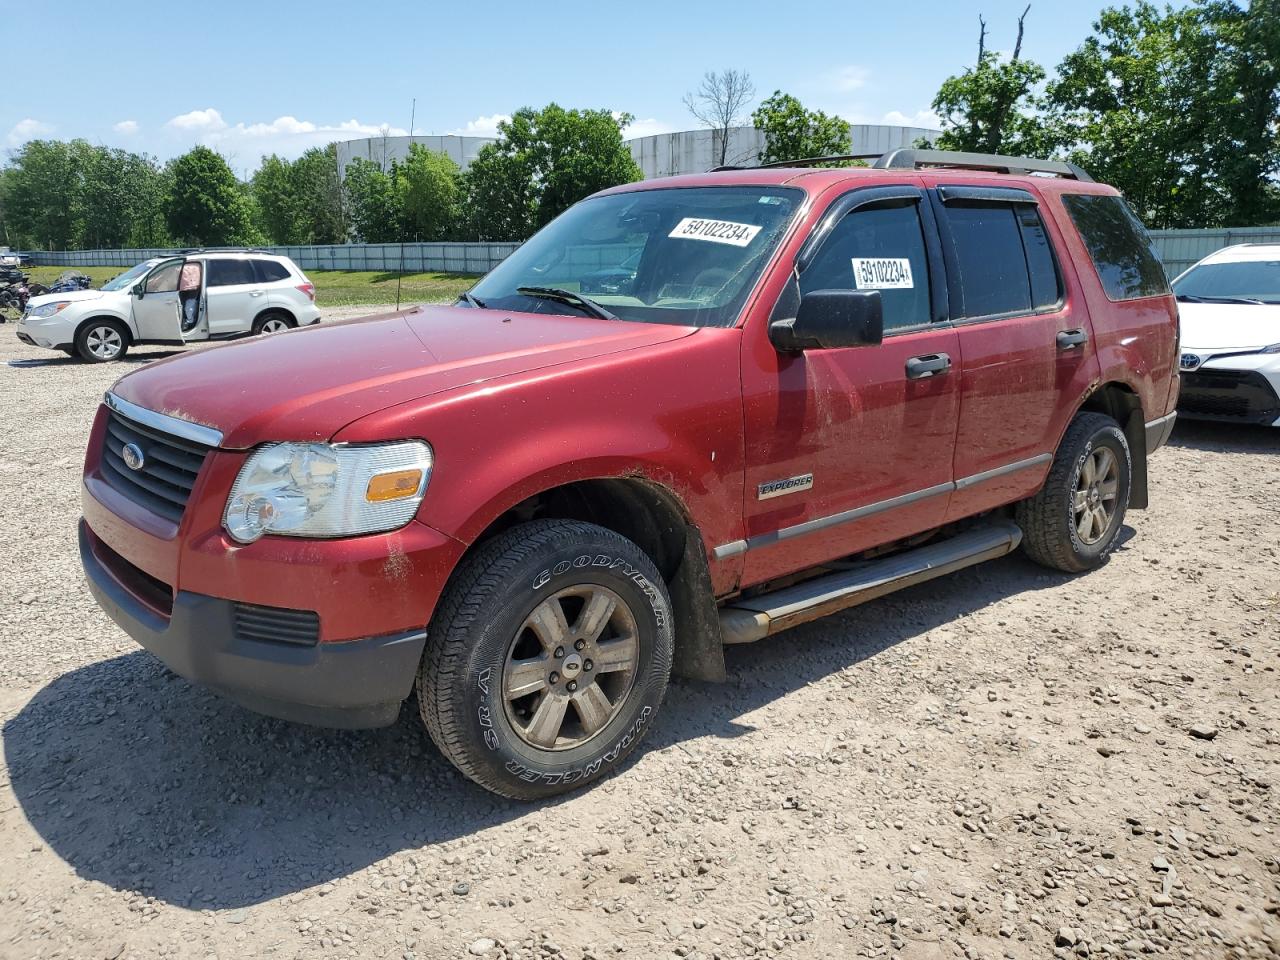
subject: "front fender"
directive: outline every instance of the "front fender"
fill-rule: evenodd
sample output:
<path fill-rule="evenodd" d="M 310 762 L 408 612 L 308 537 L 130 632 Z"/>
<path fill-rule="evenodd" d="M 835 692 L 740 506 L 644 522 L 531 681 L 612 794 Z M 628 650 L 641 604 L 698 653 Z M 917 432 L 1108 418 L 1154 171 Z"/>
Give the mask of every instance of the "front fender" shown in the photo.
<path fill-rule="evenodd" d="M 418 519 L 464 543 L 471 544 L 504 512 L 534 495 L 580 480 L 640 476 L 672 492 L 710 545 L 742 537 L 743 431 L 737 330 L 713 330 L 665 344 L 540 370 L 495 384 L 483 383 L 404 404 L 365 417 L 337 432 L 336 442 L 373 442 L 394 438 L 420 437 L 431 443 L 436 461 Z M 730 579 L 733 571 L 722 563 L 711 575 L 718 588 Z"/>

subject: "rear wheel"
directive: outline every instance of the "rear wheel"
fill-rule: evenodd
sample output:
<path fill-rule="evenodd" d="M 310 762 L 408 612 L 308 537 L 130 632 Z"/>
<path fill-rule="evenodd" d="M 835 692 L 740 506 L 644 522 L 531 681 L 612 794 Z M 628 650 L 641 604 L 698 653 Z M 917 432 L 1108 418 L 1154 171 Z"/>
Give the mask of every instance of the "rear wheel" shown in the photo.
<path fill-rule="evenodd" d="M 128 351 L 130 337 L 127 329 L 119 321 L 105 318 L 88 321 L 78 330 L 75 340 L 76 353 L 87 362 L 96 363 L 107 362 L 122 359 Z"/>
<path fill-rule="evenodd" d="M 294 321 L 286 314 L 276 311 L 272 311 L 259 316 L 254 322 L 252 330 L 254 335 L 277 333 L 289 329 L 295 325 Z"/>
<path fill-rule="evenodd" d="M 1129 501 L 1132 463 L 1128 443 L 1118 423 L 1104 414 L 1082 413 L 1071 423 L 1056 454 L 1048 476 L 1040 492 L 1016 505 L 1016 520 L 1024 533 L 1023 550 L 1034 560 L 1042 565 L 1068 572 L 1084 572 L 1102 564 L 1115 545 Z"/>
<path fill-rule="evenodd" d="M 466 776 L 495 793 L 520 800 L 562 793 L 597 779 L 622 763 L 652 723 L 666 689 L 673 649 L 672 617 L 666 588 L 651 560 L 632 542 L 605 528 L 576 521 L 546 520 L 520 525 L 480 548 L 455 574 L 432 622 L 417 682 L 421 714 L 434 743 Z"/>

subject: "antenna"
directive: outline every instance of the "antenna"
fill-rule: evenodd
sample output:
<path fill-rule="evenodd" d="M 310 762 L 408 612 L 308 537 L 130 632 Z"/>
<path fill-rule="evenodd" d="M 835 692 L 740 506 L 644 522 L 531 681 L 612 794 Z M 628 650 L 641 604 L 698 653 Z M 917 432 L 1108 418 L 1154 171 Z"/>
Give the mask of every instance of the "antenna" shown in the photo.
<path fill-rule="evenodd" d="M 400 261 L 397 282 L 396 311 L 399 311 L 401 299 L 401 287 L 404 270 L 404 249 L 403 226 L 402 227 L 402 238 L 400 244 Z M 411 121 L 409 131 L 410 149 L 414 142 L 414 125 L 416 118 L 416 97 L 412 99 L 411 110 Z"/>

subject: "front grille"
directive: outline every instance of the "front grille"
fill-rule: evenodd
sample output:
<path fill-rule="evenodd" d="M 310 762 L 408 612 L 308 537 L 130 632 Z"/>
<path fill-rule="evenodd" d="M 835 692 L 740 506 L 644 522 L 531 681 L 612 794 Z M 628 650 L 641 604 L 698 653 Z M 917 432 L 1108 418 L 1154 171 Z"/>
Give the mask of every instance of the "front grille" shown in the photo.
<path fill-rule="evenodd" d="M 198 474 L 210 447 L 144 426 L 123 416 L 114 410 L 109 410 L 102 454 L 102 472 L 109 485 L 131 500 L 176 523 L 180 521 Z M 123 450 L 129 443 L 135 445 L 142 452 L 142 464 L 137 470 L 126 465 Z"/>
<path fill-rule="evenodd" d="M 1198 372 L 1182 372 L 1178 410 L 1180 414 L 1190 418 L 1218 419 L 1265 424 L 1271 423 L 1280 417 L 1280 398 L 1263 375 L 1254 371 L 1215 370 L 1202 368 Z"/>
<path fill-rule="evenodd" d="M 317 612 L 255 605 L 237 602 L 234 606 L 235 633 L 238 639 L 260 642 L 271 642 L 312 646 L 318 643 L 319 633 L 319 618 Z"/>

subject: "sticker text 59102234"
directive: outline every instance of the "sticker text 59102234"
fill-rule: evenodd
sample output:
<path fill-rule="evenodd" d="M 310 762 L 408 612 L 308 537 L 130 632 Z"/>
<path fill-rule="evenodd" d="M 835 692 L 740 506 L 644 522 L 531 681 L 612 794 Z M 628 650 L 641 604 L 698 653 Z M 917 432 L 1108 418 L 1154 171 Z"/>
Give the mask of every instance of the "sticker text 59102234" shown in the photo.
<path fill-rule="evenodd" d="M 700 218 L 683 218 L 669 234 L 669 237 L 707 241 L 742 247 L 747 246 L 761 230 L 761 226 L 734 222 Z"/>
<path fill-rule="evenodd" d="M 887 289 L 910 288 L 914 286 L 910 262 L 907 258 L 853 258 L 852 263 L 855 285 L 858 289 Z"/>

